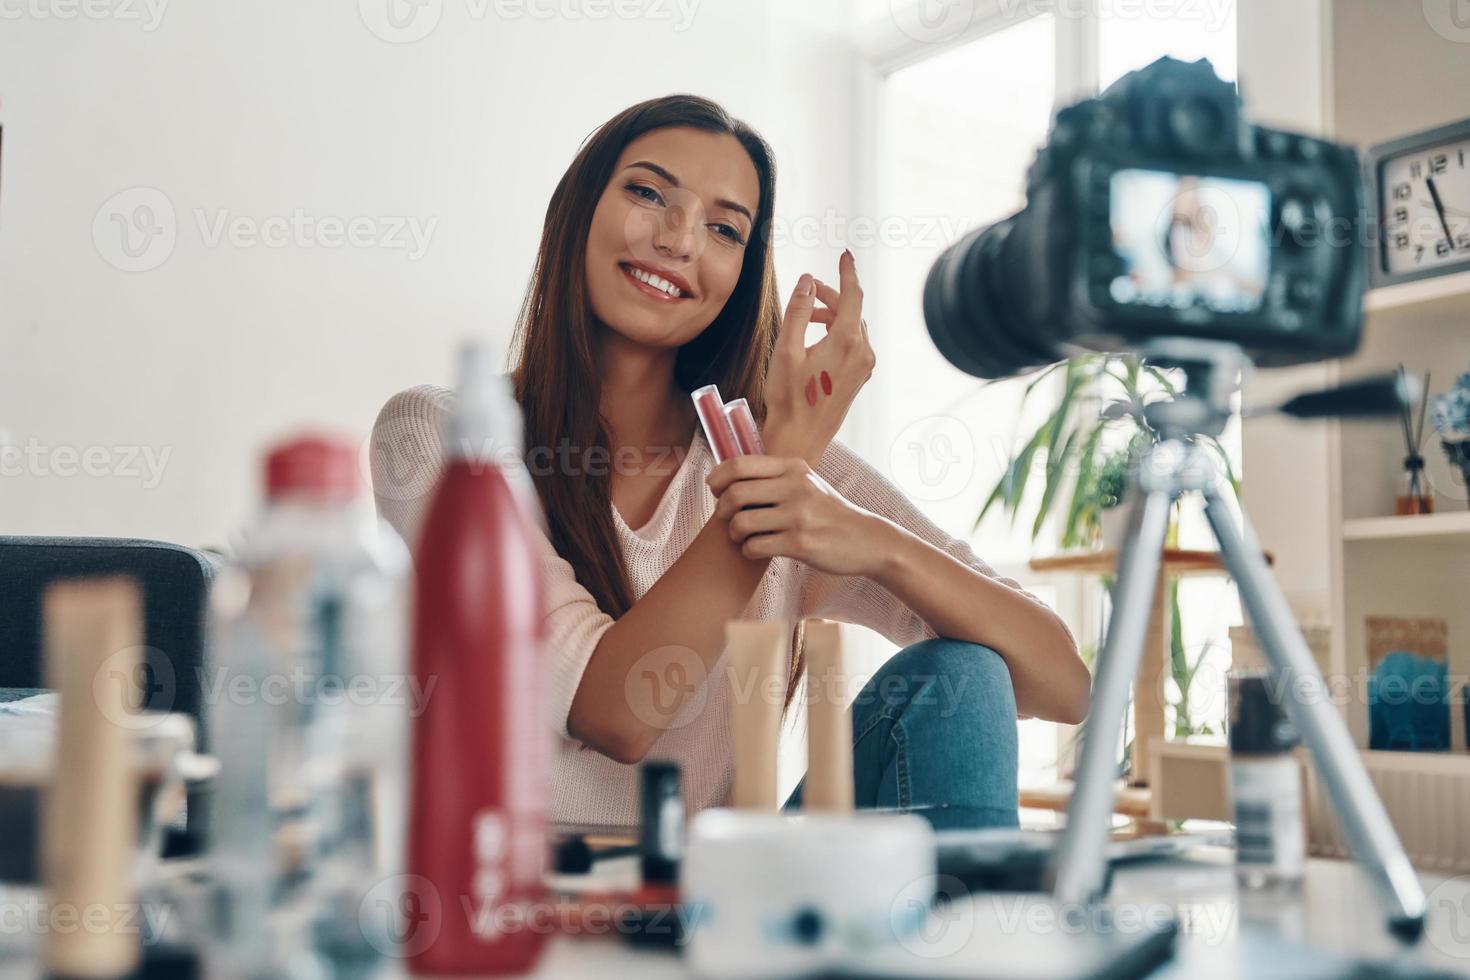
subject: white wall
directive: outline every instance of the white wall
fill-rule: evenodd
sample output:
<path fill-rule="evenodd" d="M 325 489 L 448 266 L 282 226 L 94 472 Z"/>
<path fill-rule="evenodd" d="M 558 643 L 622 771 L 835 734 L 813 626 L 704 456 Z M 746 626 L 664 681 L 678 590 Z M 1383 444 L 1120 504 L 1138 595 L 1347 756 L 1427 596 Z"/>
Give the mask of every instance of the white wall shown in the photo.
<path fill-rule="evenodd" d="M 1297 618 L 1306 624 L 1326 624 L 1330 618 L 1330 556 L 1332 544 L 1329 510 L 1328 426 L 1266 415 L 1242 423 L 1243 502 L 1264 547 L 1275 555 L 1275 574 Z M 1240 0 L 1237 10 L 1239 84 L 1247 113 L 1258 123 L 1329 136 L 1330 111 L 1323 82 L 1330 53 L 1328 43 L 1329 13 L 1322 0 Z M 1243 403 L 1249 407 L 1269 407 L 1300 391 L 1325 387 L 1330 383 L 1328 366 L 1321 362 L 1294 368 L 1254 372 L 1243 387 Z"/>
<path fill-rule="evenodd" d="M 356 0 L 190 4 L 156 0 L 94 0 L 91 18 L 70 0 L 0 0 L 0 121 L 4 134 L 0 214 L 0 423 L 13 444 L 0 479 L 0 533 L 143 535 L 194 544 L 221 544 L 255 505 L 258 449 L 283 431 L 316 422 L 362 438 L 386 395 L 420 381 L 448 382 L 455 341 L 475 333 L 505 347 L 530 265 L 549 193 L 583 138 L 615 111 L 639 99 L 682 89 L 712 96 L 763 131 L 777 148 L 782 213 L 815 214 L 852 205 L 855 154 L 845 29 L 836 0 L 805 6 L 796 24 L 789 4 L 749 0 L 619 0 L 618 4 L 547 0 Z M 210 239 L 220 218 L 290 218 L 297 210 L 312 221 L 366 218 L 374 240 L 405 218 L 427 233 L 427 248 L 323 246 L 320 236 L 282 247 Z M 154 225 L 173 229 L 135 259 L 123 255 L 115 219 L 143 219 L 139 204 L 155 204 Z M 834 265 L 841 241 L 778 254 L 783 285 L 808 266 Z M 395 34 L 381 17 L 389 1 L 427 18 Z M 368 28 L 401 40 L 433 25 L 420 40 L 392 44 Z M 145 458 L 163 463 L 161 480 L 149 475 Z M 557 10 L 583 11 L 581 17 L 532 15 Z"/>

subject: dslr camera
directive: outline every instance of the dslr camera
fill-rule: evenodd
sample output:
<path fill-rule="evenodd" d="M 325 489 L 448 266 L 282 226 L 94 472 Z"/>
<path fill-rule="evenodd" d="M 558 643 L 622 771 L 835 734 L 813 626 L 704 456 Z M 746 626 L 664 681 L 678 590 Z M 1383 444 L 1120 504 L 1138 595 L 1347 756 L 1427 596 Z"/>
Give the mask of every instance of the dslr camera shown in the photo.
<path fill-rule="evenodd" d="M 1086 350 L 1123 352 L 1157 337 L 1233 342 L 1260 366 L 1279 366 L 1349 354 L 1359 343 L 1365 264 L 1361 236 L 1352 233 L 1363 215 L 1361 173 L 1354 149 L 1308 136 L 1257 126 L 1243 118 L 1235 86 L 1218 78 L 1207 60 L 1190 63 L 1164 58 L 1119 80 L 1101 95 L 1060 110 L 1027 175 L 1025 208 L 1012 216 L 968 234 L 944 252 L 927 275 L 923 313 L 933 341 L 948 360 L 970 375 L 995 379 L 1025 372 Z"/>

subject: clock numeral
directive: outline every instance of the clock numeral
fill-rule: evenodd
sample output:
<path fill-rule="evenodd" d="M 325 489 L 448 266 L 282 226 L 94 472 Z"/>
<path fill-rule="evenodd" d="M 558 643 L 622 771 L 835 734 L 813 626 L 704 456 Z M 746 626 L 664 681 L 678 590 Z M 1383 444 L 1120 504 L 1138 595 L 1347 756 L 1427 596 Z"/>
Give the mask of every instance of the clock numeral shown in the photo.
<path fill-rule="evenodd" d="M 1413 179 L 1418 179 L 1422 177 L 1423 174 L 1421 162 L 1415 161 L 1410 164 L 1409 176 Z"/>
<path fill-rule="evenodd" d="M 1415 259 L 1416 263 L 1422 260 L 1426 248 L 1422 245 L 1417 245 L 1415 252 Z"/>
<path fill-rule="evenodd" d="M 1451 244 L 1448 240 L 1441 238 L 1435 244 L 1435 251 L 1436 257 L 1441 258 L 1445 257 L 1451 254 Z"/>
<path fill-rule="evenodd" d="M 1408 200 L 1411 195 L 1411 186 L 1409 182 L 1401 182 L 1394 185 L 1392 189 L 1392 195 L 1394 200 Z"/>
<path fill-rule="evenodd" d="M 1410 243 L 1408 234 L 1402 232 L 1394 235 L 1393 240 L 1393 244 L 1395 248 L 1400 249 L 1407 248 Z"/>
<path fill-rule="evenodd" d="M 1406 223 L 1410 219 L 1407 207 L 1396 207 L 1393 213 L 1393 220 L 1397 223 Z"/>
<path fill-rule="evenodd" d="M 1463 250 L 1470 251 L 1470 233 L 1466 233 L 1456 237 L 1455 248 L 1458 250 Z"/>
<path fill-rule="evenodd" d="M 1432 173 L 1437 175 L 1445 172 L 1447 168 L 1447 155 L 1443 153 L 1438 153 L 1430 158 L 1430 168 Z"/>

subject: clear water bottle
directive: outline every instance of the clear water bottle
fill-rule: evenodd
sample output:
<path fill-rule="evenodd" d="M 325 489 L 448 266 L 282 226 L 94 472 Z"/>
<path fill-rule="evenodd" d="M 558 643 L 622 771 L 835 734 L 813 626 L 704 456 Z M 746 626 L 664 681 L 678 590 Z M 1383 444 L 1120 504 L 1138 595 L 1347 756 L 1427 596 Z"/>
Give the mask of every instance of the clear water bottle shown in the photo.
<path fill-rule="evenodd" d="M 361 483 L 353 445 L 322 438 L 300 438 L 270 451 L 265 464 L 266 507 L 242 536 L 234 561 L 212 590 L 210 662 L 203 685 L 221 771 L 212 809 L 210 854 L 214 883 L 214 935 L 208 957 L 210 976 L 372 976 L 391 952 L 396 926 L 392 903 L 373 903 L 372 894 L 390 894 L 401 870 L 409 719 L 427 693 L 415 689 L 406 668 L 406 593 L 409 553 L 392 529 L 378 518 Z"/>

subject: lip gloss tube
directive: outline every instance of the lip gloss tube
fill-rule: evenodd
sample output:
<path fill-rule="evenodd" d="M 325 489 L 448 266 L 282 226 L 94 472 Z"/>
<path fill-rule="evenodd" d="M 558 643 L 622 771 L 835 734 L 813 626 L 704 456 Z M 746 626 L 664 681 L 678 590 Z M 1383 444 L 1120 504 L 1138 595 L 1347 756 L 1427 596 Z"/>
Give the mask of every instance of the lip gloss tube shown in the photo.
<path fill-rule="evenodd" d="M 711 384 L 695 390 L 691 395 L 708 442 L 711 447 L 717 464 L 735 456 L 741 455 L 741 450 L 729 420 L 726 416 L 717 385 Z"/>
<path fill-rule="evenodd" d="M 765 454 L 765 449 L 747 400 L 741 397 L 724 405 L 724 412 L 734 433 L 738 445 L 742 454 L 747 455 Z"/>

